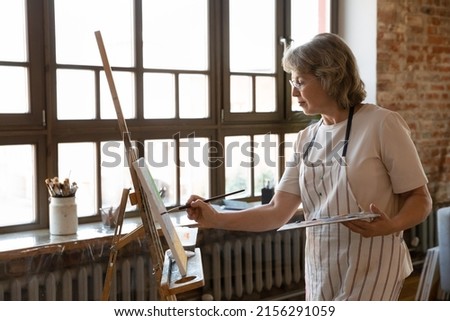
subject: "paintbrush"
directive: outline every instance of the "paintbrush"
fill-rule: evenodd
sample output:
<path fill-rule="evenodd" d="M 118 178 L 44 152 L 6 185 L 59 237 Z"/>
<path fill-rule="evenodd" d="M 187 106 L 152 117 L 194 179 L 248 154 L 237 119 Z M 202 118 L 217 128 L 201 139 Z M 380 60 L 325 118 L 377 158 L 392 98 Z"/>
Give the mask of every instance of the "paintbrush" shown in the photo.
<path fill-rule="evenodd" d="M 244 191 L 245 191 L 245 189 L 241 189 L 241 190 L 236 191 L 220 195 L 215 196 L 204 200 L 202 201 L 208 203 L 212 201 L 224 198 L 228 196 L 240 193 Z M 189 204 L 185 204 L 187 205 L 184 205 L 171 209 L 169 212 L 180 210 L 184 210 L 191 207 L 191 205 Z"/>
<path fill-rule="evenodd" d="M 56 194 L 53 189 L 52 185 L 53 185 L 50 180 L 51 179 L 46 178 L 48 179 L 45 179 L 45 182 L 49 193 L 52 197 L 56 196 Z"/>

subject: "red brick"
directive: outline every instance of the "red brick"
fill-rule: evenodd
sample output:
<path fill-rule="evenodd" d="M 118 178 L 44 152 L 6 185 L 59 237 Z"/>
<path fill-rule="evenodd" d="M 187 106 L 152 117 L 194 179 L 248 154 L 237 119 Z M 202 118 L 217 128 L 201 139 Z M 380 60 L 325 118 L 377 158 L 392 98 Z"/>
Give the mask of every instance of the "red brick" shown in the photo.
<path fill-rule="evenodd" d="M 406 1 L 388 0 L 378 0 L 377 73 L 377 100 L 379 104 L 389 109 L 398 111 L 404 118 L 410 127 L 412 137 L 416 145 L 429 181 L 429 188 L 435 203 L 450 201 L 450 55 L 450 19 L 450 0 L 410 0 Z"/>

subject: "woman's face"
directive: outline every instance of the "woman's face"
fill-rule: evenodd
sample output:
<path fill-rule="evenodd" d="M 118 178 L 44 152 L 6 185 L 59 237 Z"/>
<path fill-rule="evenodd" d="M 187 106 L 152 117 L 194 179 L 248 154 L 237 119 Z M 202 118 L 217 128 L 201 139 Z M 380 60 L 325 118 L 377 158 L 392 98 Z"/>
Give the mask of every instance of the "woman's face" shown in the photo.
<path fill-rule="evenodd" d="M 311 74 L 300 74 L 292 73 L 292 80 L 290 81 L 292 86 L 292 96 L 297 98 L 299 106 L 303 109 L 303 112 L 307 115 L 327 114 L 333 106 L 336 106 L 336 102 L 328 95 L 322 87 L 319 78 Z"/>

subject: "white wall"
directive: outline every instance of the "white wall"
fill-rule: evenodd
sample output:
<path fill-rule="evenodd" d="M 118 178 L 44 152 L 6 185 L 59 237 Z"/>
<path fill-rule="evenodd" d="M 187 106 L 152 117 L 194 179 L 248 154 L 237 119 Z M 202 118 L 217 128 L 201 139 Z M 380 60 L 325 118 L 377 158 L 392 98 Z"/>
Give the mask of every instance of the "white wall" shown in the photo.
<path fill-rule="evenodd" d="M 365 83 L 367 92 L 366 102 L 376 103 L 376 48 L 377 26 L 377 0 L 339 0 L 338 34 L 344 38 L 353 51 L 357 59 L 361 77 Z"/>

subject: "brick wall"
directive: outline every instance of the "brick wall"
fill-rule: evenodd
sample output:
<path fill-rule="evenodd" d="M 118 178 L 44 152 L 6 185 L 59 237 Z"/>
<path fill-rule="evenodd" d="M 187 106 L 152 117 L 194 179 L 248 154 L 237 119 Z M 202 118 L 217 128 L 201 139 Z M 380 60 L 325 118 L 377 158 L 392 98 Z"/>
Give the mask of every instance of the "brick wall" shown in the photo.
<path fill-rule="evenodd" d="M 378 0 L 377 51 L 377 102 L 384 107 L 398 111 L 405 119 L 411 128 L 412 134 L 429 180 L 429 188 L 436 206 L 450 203 L 450 0 Z"/>

